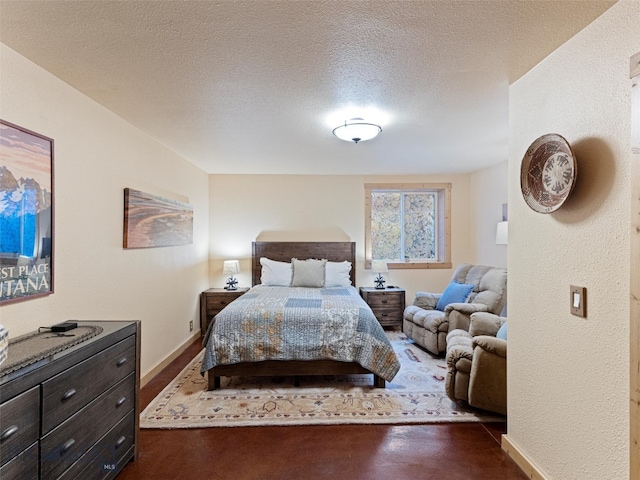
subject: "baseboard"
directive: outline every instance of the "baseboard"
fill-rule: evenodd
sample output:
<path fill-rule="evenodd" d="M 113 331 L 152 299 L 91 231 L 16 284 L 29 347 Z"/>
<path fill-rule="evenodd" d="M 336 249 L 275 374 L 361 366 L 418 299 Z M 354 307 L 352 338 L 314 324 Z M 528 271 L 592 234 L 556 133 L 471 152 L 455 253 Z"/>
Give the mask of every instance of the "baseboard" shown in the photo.
<path fill-rule="evenodd" d="M 166 367 L 189 347 L 197 338 L 201 336 L 199 329 L 198 331 L 184 343 L 180 346 L 172 353 L 149 372 L 141 378 L 141 388 L 143 387 L 157 375 L 161 371 Z"/>
<path fill-rule="evenodd" d="M 516 462 L 516 463 L 531 480 L 550 480 L 546 476 L 542 474 L 534 464 L 512 443 L 506 434 L 502 434 L 501 446 L 507 455 Z"/>

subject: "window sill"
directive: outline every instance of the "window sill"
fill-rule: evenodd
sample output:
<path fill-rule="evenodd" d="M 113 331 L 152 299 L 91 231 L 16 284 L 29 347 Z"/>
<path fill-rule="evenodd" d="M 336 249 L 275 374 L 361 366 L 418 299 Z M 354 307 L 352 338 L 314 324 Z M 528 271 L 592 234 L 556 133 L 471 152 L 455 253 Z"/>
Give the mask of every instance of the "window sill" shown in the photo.
<path fill-rule="evenodd" d="M 390 269 L 452 269 L 452 262 L 389 262 L 386 266 Z"/>

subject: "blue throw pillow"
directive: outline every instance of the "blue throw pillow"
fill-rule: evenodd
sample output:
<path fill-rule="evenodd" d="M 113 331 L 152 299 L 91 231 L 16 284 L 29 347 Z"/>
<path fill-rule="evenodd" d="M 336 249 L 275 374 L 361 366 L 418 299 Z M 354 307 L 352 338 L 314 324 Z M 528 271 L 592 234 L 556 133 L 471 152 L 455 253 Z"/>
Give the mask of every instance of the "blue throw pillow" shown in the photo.
<path fill-rule="evenodd" d="M 463 303 L 467 298 L 475 286 L 472 284 L 464 284 L 453 282 L 451 282 L 447 287 L 440 298 L 436 306 L 436 310 L 444 311 L 445 307 L 452 303 Z"/>
<path fill-rule="evenodd" d="M 498 338 L 502 339 L 506 341 L 507 339 L 507 322 L 505 322 L 500 328 L 496 334 L 496 338 Z"/>

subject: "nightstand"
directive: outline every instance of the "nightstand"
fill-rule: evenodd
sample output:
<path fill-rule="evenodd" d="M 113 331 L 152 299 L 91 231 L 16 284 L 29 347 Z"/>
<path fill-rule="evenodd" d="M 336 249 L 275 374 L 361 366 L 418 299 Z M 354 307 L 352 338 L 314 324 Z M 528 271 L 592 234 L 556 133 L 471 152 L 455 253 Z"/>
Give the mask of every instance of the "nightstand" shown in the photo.
<path fill-rule="evenodd" d="M 403 313 L 405 308 L 405 290 L 400 288 L 390 288 L 378 289 L 371 287 L 360 287 L 359 291 L 361 296 L 371 308 L 379 323 L 384 327 L 391 327 L 402 326 Z"/>
<path fill-rule="evenodd" d="M 211 288 L 201 293 L 200 301 L 201 319 L 200 317 L 201 327 L 201 334 L 205 335 L 209 324 L 213 317 L 219 313 L 223 308 L 237 298 L 241 296 L 250 289 L 245 287 L 234 290 L 227 290 L 223 288 Z"/>

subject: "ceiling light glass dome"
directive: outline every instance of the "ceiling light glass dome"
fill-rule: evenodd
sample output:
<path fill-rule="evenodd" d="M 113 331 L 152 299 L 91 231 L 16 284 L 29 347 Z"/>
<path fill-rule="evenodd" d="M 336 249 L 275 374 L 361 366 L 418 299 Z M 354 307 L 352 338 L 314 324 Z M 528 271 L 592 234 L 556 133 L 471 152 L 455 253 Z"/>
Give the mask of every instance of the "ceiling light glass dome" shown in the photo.
<path fill-rule="evenodd" d="M 369 140 L 377 136 L 382 130 L 380 126 L 378 125 L 366 122 L 361 118 L 353 118 L 349 120 L 346 120 L 344 124 L 337 127 L 333 130 L 333 134 L 340 139 L 347 141 L 352 141 L 356 143 L 363 141 Z"/>

